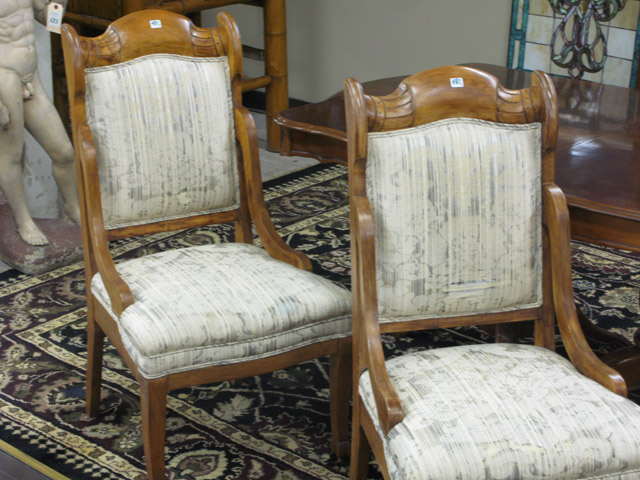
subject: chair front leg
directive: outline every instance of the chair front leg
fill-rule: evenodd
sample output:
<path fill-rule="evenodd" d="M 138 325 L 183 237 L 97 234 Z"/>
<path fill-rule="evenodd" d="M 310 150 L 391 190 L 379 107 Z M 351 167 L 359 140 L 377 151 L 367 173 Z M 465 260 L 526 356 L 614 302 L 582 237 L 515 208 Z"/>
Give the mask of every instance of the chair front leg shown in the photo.
<path fill-rule="evenodd" d="M 338 352 L 330 357 L 330 407 L 331 429 L 332 434 L 331 441 L 331 449 L 335 455 L 341 458 L 348 455 L 350 446 L 348 425 L 349 417 L 349 404 L 352 386 L 351 375 L 352 356 L 351 349 L 351 338 L 341 339 Z"/>
<path fill-rule="evenodd" d="M 368 468 L 371 451 L 366 435 L 361 425 L 360 416 L 360 411 L 363 407 L 358 396 L 354 400 L 351 445 L 351 455 L 349 480 L 367 480 Z"/>
<path fill-rule="evenodd" d="M 165 466 L 164 455 L 166 428 L 167 380 L 164 378 L 151 380 L 141 379 L 140 386 L 141 418 L 142 422 L 143 442 L 146 466 L 149 480 L 165 480 Z"/>
<path fill-rule="evenodd" d="M 86 411 L 89 416 L 93 417 L 97 416 L 99 412 L 101 392 L 101 379 L 103 355 L 104 341 L 105 334 L 97 323 L 95 317 L 93 309 L 89 307 L 87 319 L 87 358 L 86 381 Z"/>

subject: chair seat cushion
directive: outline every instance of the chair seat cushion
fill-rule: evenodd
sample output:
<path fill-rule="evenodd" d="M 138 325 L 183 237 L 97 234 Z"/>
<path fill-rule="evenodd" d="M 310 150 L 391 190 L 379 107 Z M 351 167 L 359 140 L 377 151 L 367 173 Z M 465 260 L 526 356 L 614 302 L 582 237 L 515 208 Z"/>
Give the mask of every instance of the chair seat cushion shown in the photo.
<path fill-rule="evenodd" d="M 570 362 L 556 353 L 535 346 L 508 344 L 489 344 L 451 347 L 413 353 L 391 359 L 386 363 L 391 381 L 400 398 L 405 418 L 382 438 L 389 471 L 393 479 L 446 479 L 467 480 L 490 479 L 640 479 L 640 407 L 631 401 L 615 394 L 579 373 Z M 379 433 L 379 426 L 368 372 L 364 372 L 359 387 L 360 395 Z"/>
<path fill-rule="evenodd" d="M 351 332 L 351 296 L 348 291 L 319 276 L 274 259 L 263 250 L 253 245 L 230 243 L 177 249 L 130 260 L 117 264 L 117 270 L 130 288 L 136 301 L 117 318 L 111 311 L 109 298 L 100 275 L 94 275 L 92 282 L 92 293 L 117 322 L 125 347 L 144 377 L 151 378 L 210 365 L 220 365 L 262 358 L 321 341 L 349 336 Z"/>

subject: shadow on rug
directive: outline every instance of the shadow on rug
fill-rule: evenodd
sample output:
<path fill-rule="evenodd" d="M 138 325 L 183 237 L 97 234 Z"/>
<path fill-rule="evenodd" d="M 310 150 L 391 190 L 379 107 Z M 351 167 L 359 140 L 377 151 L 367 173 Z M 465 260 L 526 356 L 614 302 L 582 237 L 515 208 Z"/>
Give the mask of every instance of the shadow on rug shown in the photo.
<path fill-rule="evenodd" d="M 11 271 L 0 275 L 0 351 L 2 366 L 0 373 L 0 439 L 71 479 L 145 479 L 137 385 L 112 347 L 106 350 L 101 415 L 93 420 L 84 414 L 85 317 L 84 278 L 81 262 L 37 276 L 30 276 Z M 328 361 L 321 359 L 258 377 L 247 378 L 233 385 L 227 382 L 174 391 L 169 395 L 166 445 L 168 476 L 174 479 L 346 479 L 349 467 L 329 453 Z M 338 166 L 318 166 L 266 183 L 265 192 L 276 226 L 287 242 L 311 256 L 315 271 L 339 283 L 349 285 L 347 170 Z M 640 323 L 637 292 L 640 285 L 640 258 L 631 254 L 580 243 L 574 243 L 574 282 L 578 299 L 586 314 L 602 327 L 629 337 Z M 155 236 L 151 241 L 129 240 L 113 243 L 113 250 L 122 258 L 130 258 L 168 249 L 224 241 L 232 232 L 230 225 Z M 483 332 L 470 328 L 438 330 L 416 335 L 386 337 L 385 342 L 388 352 L 491 341 Z M 381 478 L 372 466 L 371 478 Z"/>

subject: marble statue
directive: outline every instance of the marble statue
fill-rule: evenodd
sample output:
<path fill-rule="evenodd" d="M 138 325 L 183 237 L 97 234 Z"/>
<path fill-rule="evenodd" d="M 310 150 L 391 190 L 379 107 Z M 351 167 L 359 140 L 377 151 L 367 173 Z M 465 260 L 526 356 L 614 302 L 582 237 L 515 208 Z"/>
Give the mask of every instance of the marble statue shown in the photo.
<path fill-rule="evenodd" d="M 27 208 L 24 195 L 22 167 L 24 158 L 25 127 L 52 159 L 53 175 L 64 200 L 62 217 L 79 224 L 80 218 L 77 190 L 73 148 L 59 115 L 43 88 L 38 75 L 34 33 L 36 20 L 44 24 L 48 0 L 0 0 L 0 186 L 14 215 L 20 237 L 30 245 L 47 245 L 49 241 L 33 220 Z"/>

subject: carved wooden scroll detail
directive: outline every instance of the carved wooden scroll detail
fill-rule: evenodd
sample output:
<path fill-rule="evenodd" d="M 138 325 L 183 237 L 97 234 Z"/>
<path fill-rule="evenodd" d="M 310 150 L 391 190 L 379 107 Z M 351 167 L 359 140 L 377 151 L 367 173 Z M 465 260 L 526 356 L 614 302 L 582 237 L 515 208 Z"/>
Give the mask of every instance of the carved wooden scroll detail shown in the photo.
<path fill-rule="evenodd" d="M 415 112 L 412 93 L 410 88 L 405 83 L 401 83 L 393 93 L 385 96 L 364 96 L 366 104 L 368 124 L 369 130 L 374 132 L 392 130 L 410 127 L 413 123 Z"/>
<path fill-rule="evenodd" d="M 192 24 L 190 33 L 194 56 L 199 57 L 225 56 L 226 54 L 218 29 L 202 28 L 196 26 Z"/>
<path fill-rule="evenodd" d="M 496 93 L 496 121 L 503 123 L 530 123 L 540 121 L 541 105 L 535 105 L 531 95 L 531 89 L 517 90 L 510 90 L 498 85 Z"/>
<path fill-rule="evenodd" d="M 98 37 L 90 39 L 83 36 L 81 40 L 82 48 L 85 54 L 84 61 L 85 68 L 107 65 L 116 62 L 120 59 L 122 47 L 120 39 L 116 29 L 111 26 L 109 26 L 105 33 Z"/>
<path fill-rule="evenodd" d="M 368 128 L 370 132 L 376 132 L 400 129 L 414 126 L 416 121 L 416 102 L 411 87 L 403 82 L 391 94 L 383 96 L 364 95 L 367 116 Z M 487 105 L 489 109 L 486 113 L 486 119 L 508 124 L 521 123 L 528 123 L 540 121 L 543 105 L 539 102 L 534 102 L 534 87 L 521 90 L 513 90 L 507 89 L 498 84 L 496 88 L 495 106 Z M 458 116 L 453 109 L 452 116 Z M 432 108 L 438 103 L 432 104 Z"/>
<path fill-rule="evenodd" d="M 82 48 L 85 53 L 84 64 L 86 68 L 108 65 L 122 61 L 122 42 L 117 29 L 110 25 L 105 33 L 98 37 L 92 38 L 82 38 Z M 217 28 L 201 28 L 192 24 L 190 27 L 190 33 L 193 55 L 197 57 L 209 57 L 222 56 L 226 55 L 223 43 Z"/>

